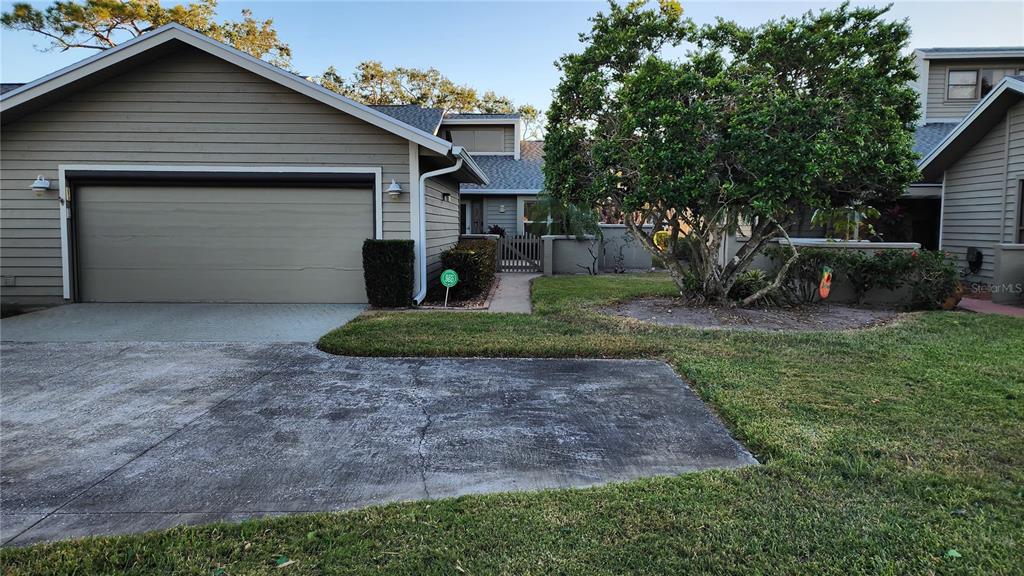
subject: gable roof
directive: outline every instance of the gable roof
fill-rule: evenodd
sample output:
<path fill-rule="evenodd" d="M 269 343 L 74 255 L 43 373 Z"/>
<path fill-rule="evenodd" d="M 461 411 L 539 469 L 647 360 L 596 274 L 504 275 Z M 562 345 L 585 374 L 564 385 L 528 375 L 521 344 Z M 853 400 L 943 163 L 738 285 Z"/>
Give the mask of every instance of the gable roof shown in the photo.
<path fill-rule="evenodd" d="M 413 104 L 406 105 L 372 105 L 371 108 L 424 131 L 435 135 L 444 115 L 444 111 L 436 108 L 426 108 Z"/>
<path fill-rule="evenodd" d="M 500 114 L 488 113 L 450 113 L 444 116 L 444 120 L 463 120 L 486 119 L 515 120 L 521 119 L 521 114 L 517 113 Z"/>
<path fill-rule="evenodd" d="M 4 94 L 20 87 L 24 85 L 24 83 L 0 83 L 0 94 Z"/>
<path fill-rule="evenodd" d="M 521 155 L 519 160 L 510 155 L 482 156 L 476 159 L 483 170 L 488 174 L 490 183 L 486 185 L 462 184 L 460 188 L 462 192 L 495 193 L 501 192 L 538 193 L 544 189 L 543 160 L 543 141 L 533 141 L 523 140 L 521 144 Z"/>
<path fill-rule="evenodd" d="M 178 42 L 191 46 L 304 95 L 439 154 L 460 156 L 476 180 L 486 182 L 487 178 L 466 151 L 433 134 L 390 115 L 352 100 L 298 76 L 176 23 L 171 23 L 96 54 L 55 72 L 13 89 L 0 95 L 0 112 L 7 116 L 13 111 L 39 98 L 52 94 L 58 89 L 72 85 L 92 75 L 115 67 L 156 48 Z"/>
<path fill-rule="evenodd" d="M 1024 95 L 1024 76 L 1008 76 L 1003 78 L 953 130 L 949 132 L 941 142 L 918 163 L 922 175 L 926 181 L 937 180 L 949 166 L 953 164 L 1003 118 L 1007 109 L 1021 100 Z"/>

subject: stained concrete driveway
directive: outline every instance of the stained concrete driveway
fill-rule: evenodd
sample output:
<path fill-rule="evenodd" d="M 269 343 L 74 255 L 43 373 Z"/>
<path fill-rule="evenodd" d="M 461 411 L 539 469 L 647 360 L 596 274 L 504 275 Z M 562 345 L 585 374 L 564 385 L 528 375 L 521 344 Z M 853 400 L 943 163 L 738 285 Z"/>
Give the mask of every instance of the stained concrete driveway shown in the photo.
<path fill-rule="evenodd" d="M 88 535 L 143 531 L 177 525 L 309 511 L 337 510 L 391 501 L 443 497 L 482 492 L 580 486 L 717 467 L 739 467 L 756 462 L 666 364 L 650 361 L 439 359 L 370 359 L 333 357 L 299 344 L 99 343 L 5 343 L 2 348 L 2 461 L 0 465 L 0 536 L 7 545 Z"/>
<path fill-rule="evenodd" d="M 4 341 L 35 342 L 117 342 L 132 341 L 155 342 L 314 342 L 325 333 L 350 321 L 366 309 L 366 305 L 352 304 L 240 304 L 196 303 L 76 303 L 6 318 L 0 324 L 0 338 Z"/>

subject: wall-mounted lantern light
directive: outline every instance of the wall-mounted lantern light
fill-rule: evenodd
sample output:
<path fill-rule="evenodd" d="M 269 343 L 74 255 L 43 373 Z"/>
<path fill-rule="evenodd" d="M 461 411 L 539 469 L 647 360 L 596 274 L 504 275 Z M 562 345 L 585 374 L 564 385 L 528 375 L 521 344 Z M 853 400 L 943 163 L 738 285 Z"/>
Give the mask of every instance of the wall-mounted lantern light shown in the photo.
<path fill-rule="evenodd" d="M 443 193 L 442 194 L 442 201 L 446 202 L 450 201 L 451 197 L 450 193 L 445 192 Z"/>
<path fill-rule="evenodd" d="M 401 187 L 393 178 L 388 188 L 387 192 L 392 199 L 397 199 L 401 195 L 402 191 Z"/>
<path fill-rule="evenodd" d="M 499 207 L 499 211 L 500 213 L 504 213 L 506 212 L 506 208 L 504 204 L 501 204 Z"/>
<path fill-rule="evenodd" d="M 41 196 L 45 192 L 49 190 L 50 186 L 50 182 L 46 179 L 39 175 L 38 175 L 35 181 L 31 185 L 31 189 L 37 196 Z"/>

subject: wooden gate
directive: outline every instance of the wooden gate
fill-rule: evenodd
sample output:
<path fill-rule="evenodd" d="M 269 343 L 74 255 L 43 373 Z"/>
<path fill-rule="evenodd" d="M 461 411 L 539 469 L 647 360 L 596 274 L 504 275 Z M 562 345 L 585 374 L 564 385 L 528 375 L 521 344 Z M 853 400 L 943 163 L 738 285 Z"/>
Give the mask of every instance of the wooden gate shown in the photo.
<path fill-rule="evenodd" d="M 500 238 L 498 244 L 499 251 L 498 266 L 500 272 L 542 272 L 542 266 L 541 254 L 542 246 L 541 238 L 535 235 L 525 234 L 526 235 L 507 236 Z"/>

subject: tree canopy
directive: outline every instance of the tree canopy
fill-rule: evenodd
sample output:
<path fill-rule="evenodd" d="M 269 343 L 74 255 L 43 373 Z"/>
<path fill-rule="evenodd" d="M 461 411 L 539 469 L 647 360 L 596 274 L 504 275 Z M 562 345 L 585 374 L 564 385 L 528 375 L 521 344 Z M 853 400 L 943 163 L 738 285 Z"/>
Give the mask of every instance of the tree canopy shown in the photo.
<path fill-rule="evenodd" d="M 916 95 L 908 83 L 916 77 L 910 57 L 902 55 L 910 33 L 907 23 L 882 20 L 887 8 L 838 8 L 770 22 L 749 29 L 723 20 L 700 28 L 684 17 L 678 3 L 663 0 L 658 10 L 646 9 L 640 1 L 623 6 L 612 3 L 608 12 L 595 15 L 582 52 L 563 56 L 558 64 L 563 74 L 549 112 L 545 151 L 546 189 L 566 202 L 613 206 L 637 217 L 626 221 L 647 249 L 664 261 L 683 292 L 698 286 L 696 299 L 724 301 L 734 281 L 771 239 L 784 235 L 800 207 L 830 209 L 897 197 L 917 175 L 911 136 L 918 115 Z M 742 224 L 749 238 L 733 259 L 723 263 L 719 257 L 722 241 Z M 662 251 L 640 225 L 646 221 L 671 232 L 672 241 Z M 684 60 L 668 59 L 664 49 L 686 41 L 694 45 Z M 778 281 L 748 302 L 779 286 Z"/>
<path fill-rule="evenodd" d="M 435 68 L 422 69 L 406 67 L 388 68 L 378 61 L 367 61 L 358 65 L 351 78 L 345 78 L 332 66 L 314 80 L 329 89 L 358 101 L 372 105 L 397 105 L 410 104 L 441 109 L 446 112 L 467 113 L 471 112 L 500 114 L 515 113 L 521 114 L 526 125 L 525 134 L 529 137 L 535 137 L 539 131 L 540 113 L 536 108 L 528 104 L 517 106 L 508 98 L 489 91 L 480 94 L 473 87 L 457 84 Z"/>
<path fill-rule="evenodd" d="M 50 49 L 64 51 L 74 48 L 103 50 L 114 46 L 124 39 L 138 36 L 173 21 L 259 58 L 286 68 L 292 55 L 289 46 L 279 39 L 271 19 L 256 20 L 248 8 L 241 11 L 242 20 L 218 22 L 214 19 L 218 0 L 203 0 L 165 7 L 157 0 L 60 0 L 41 10 L 25 2 L 15 3 L 11 10 L 2 14 L 0 21 L 4 27 L 14 30 L 24 30 L 37 33 L 51 40 Z"/>

